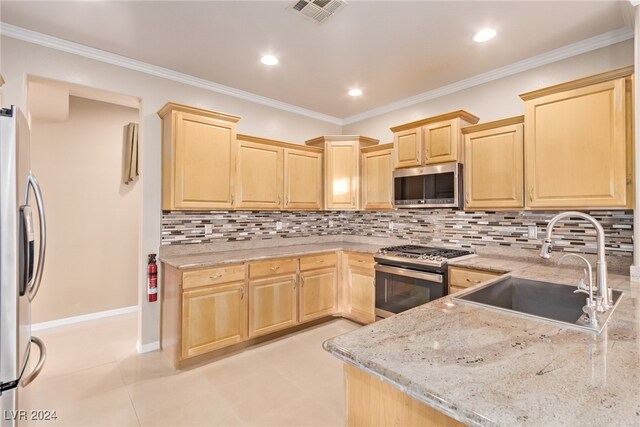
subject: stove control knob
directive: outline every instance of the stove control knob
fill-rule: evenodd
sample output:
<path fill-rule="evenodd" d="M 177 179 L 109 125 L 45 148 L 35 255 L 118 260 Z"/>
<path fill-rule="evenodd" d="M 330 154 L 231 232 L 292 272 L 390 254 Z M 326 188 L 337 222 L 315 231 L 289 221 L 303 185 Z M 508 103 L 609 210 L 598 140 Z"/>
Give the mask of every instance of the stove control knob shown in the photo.
<path fill-rule="evenodd" d="M 436 259 L 438 261 L 442 261 L 445 259 L 441 256 L 437 256 Z"/>
<path fill-rule="evenodd" d="M 428 255 L 424 254 L 422 254 L 421 257 L 421 259 L 428 259 Z"/>
<path fill-rule="evenodd" d="M 437 258 L 433 255 L 430 255 L 429 258 L 429 260 L 434 260 Z"/>

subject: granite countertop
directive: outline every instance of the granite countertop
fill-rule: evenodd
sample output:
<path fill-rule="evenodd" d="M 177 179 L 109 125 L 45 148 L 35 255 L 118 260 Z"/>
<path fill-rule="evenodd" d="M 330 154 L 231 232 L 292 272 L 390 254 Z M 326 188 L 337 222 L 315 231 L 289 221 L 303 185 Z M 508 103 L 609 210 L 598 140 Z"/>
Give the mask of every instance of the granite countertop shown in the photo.
<path fill-rule="evenodd" d="M 429 405 L 466 424 L 483 426 L 624 425 L 640 426 L 640 285 L 631 282 L 627 275 L 609 274 L 609 282 L 612 287 L 625 291 L 625 295 L 601 334 L 466 304 L 448 296 L 325 342 L 324 347 L 336 357 L 394 385 L 412 397 Z M 497 271 L 511 271 L 512 276 L 550 280 L 574 284 L 581 275 L 581 269 L 525 260 L 491 259 L 479 256 L 450 264 L 486 268 L 489 264 Z"/>
<path fill-rule="evenodd" d="M 344 242 L 330 242 L 326 243 L 319 243 L 271 247 L 213 252 L 167 256 L 161 256 L 160 261 L 175 268 L 180 269 L 201 268 L 216 265 L 246 262 L 259 260 L 295 256 L 300 256 L 318 253 L 329 252 L 333 252 L 341 250 L 372 254 L 378 251 L 381 246 L 377 244 L 376 245 L 360 243 Z"/>

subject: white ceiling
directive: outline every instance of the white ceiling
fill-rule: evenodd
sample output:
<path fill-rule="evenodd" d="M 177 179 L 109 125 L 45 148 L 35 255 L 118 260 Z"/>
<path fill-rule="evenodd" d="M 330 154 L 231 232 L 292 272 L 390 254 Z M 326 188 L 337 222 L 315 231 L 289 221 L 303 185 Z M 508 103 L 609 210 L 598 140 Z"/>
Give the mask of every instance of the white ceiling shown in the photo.
<path fill-rule="evenodd" d="M 127 1 L 43 2 L 2 0 L 0 19 L 4 22 L 170 69 L 336 117 L 345 118 L 625 26 L 624 12 L 628 1 L 366 1 L 348 0 L 348 5 L 320 25 L 296 15 L 286 9 L 294 1 Z M 495 39 L 483 44 L 474 43 L 471 36 L 482 27 L 494 27 L 498 33 Z M 280 58 L 280 64 L 270 68 L 260 63 L 259 57 L 271 52 Z M 349 97 L 345 92 L 356 86 L 365 90 L 360 98 Z"/>

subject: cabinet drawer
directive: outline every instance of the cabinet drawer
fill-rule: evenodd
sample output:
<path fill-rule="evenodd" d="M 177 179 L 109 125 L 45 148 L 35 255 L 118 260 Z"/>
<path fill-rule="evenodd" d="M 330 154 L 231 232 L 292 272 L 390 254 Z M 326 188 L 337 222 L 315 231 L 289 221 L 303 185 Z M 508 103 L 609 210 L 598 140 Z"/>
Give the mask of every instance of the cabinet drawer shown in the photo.
<path fill-rule="evenodd" d="M 450 286 L 461 288 L 466 288 L 502 275 L 503 274 L 486 271 L 454 267 L 449 267 L 448 271 L 449 273 L 449 277 L 448 281 Z"/>
<path fill-rule="evenodd" d="M 249 278 L 255 278 L 266 277 L 284 274 L 295 274 L 297 271 L 297 258 L 293 258 L 289 259 L 279 259 L 256 262 L 251 263 L 249 266 Z"/>
<path fill-rule="evenodd" d="M 245 280 L 245 267 L 243 264 L 220 267 L 183 272 L 183 289 L 187 289 L 201 286 L 232 282 L 233 281 L 241 281 Z"/>
<path fill-rule="evenodd" d="M 331 267 L 336 265 L 337 261 L 337 255 L 334 253 L 330 254 L 324 254 L 320 255 L 308 256 L 300 258 L 300 270 L 305 271 L 320 268 Z"/>
<path fill-rule="evenodd" d="M 350 267 L 373 268 L 375 264 L 375 262 L 372 255 L 367 254 L 355 253 L 348 253 L 348 262 Z"/>

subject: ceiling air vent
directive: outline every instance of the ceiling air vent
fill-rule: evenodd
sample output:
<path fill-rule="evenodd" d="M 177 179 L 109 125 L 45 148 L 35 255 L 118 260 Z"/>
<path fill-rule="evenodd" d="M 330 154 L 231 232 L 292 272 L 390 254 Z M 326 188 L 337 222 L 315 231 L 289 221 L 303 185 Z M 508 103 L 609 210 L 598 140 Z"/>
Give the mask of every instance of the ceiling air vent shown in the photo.
<path fill-rule="evenodd" d="M 298 0 L 289 7 L 290 10 L 316 22 L 321 23 L 344 6 L 347 2 L 344 0 Z"/>

